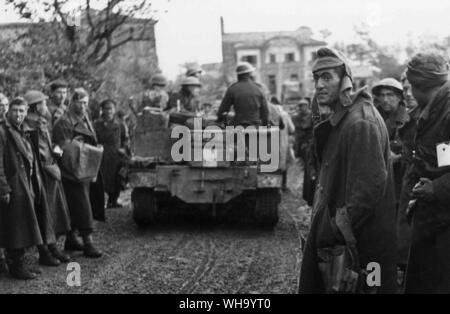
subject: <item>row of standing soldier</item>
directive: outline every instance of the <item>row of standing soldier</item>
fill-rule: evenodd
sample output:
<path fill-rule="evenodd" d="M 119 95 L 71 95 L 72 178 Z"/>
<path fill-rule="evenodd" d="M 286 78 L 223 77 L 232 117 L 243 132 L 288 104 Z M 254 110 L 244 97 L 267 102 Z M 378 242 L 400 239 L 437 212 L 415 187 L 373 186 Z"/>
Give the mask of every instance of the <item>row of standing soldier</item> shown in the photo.
<path fill-rule="evenodd" d="M 364 88 L 352 94 L 352 81 L 351 70 L 344 56 L 339 52 L 327 48 L 319 49 L 313 70 L 316 86 L 312 109 L 332 109 L 314 119 L 313 170 L 318 172 L 313 178 L 318 184 L 311 188 L 315 194 L 312 200 L 313 218 L 304 254 L 300 279 L 300 293 L 377 292 L 399 292 L 396 269 L 405 275 L 400 277 L 405 293 L 450 293 L 450 270 L 448 266 L 450 183 L 450 167 L 438 165 L 437 145 L 450 141 L 450 98 L 447 61 L 440 55 L 433 53 L 418 54 L 409 62 L 401 83 L 392 79 L 384 79 L 374 86 L 372 92 L 376 104 Z M 366 269 L 373 261 L 380 266 L 381 282 L 370 286 L 365 282 Z M 341 266 L 342 273 L 335 270 Z"/>
<path fill-rule="evenodd" d="M 20 279 L 33 279 L 41 272 L 39 268 L 26 264 L 24 260 L 26 249 L 37 246 L 39 254 L 39 264 L 46 266 L 56 266 L 70 261 L 72 257 L 57 247 L 58 238 L 65 236 L 64 250 L 67 252 L 82 251 L 86 257 L 99 258 L 103 254 L 93 245 L 94 220 L 105 221 L 104 206 L 104 190 L 109 194 L 109 207 L 118 206 L 117 199 L 120 190 L 117 175 L 127 148 L 127 133 L 123 125 L 114 119 L 115 101 L 109 100 L 102 102 L 103 117 L 92 124 L 88 115 L 89 94 L 82 88 L 75 89 L 70 102 L 67 102 L 68 86 L 66 82 L 58 80 L 51 83 L 51 99 L 39 91 L 29 91 L 24 96 L 13 99 L 8 107 L 8 100 L 5 96 L 0 97 L 3 118 L 0 127 L 0 246 L 6 250 L 0 250 L 0 270 L 4 271 L 9 270 L 12 277 Z M 68 144 L 74 140 L 84 142 L 92 145 L 103 144 L 105 149 L 102 162 L 102 169 L 99 173 L 97 179 L 91 182 L 80 181 L 60 166 L 59 161 Z M 108 182 L 105 190 L 102 182 Z M 79 242 L 78 235 L 82 238 L 83 242 Z M 102 178 L 103 173 L 108 181 Z"/>

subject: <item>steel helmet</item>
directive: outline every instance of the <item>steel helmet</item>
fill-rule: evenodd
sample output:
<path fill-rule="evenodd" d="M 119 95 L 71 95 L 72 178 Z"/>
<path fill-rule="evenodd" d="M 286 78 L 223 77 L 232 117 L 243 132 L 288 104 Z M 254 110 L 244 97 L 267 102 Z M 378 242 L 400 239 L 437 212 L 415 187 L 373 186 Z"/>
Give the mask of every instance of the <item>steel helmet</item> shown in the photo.
<path fill-rule="evenodd" d="M 152 76 L 151 81 L 151 85 L 165 86 L 167 85 L 167 81 L 165 77 L 161 74 L 156 74 Z"/>
<path fill-rule="evenodd" d="M 403 87 L 401 83 L 395 79 L 393 78 L 385 78 L 374 85 L 372 89 L 372 93 L 375 95 L 378 95 L 380 91 L 380 89 L 385 88 L 389 88 L 393 89 L 401 94 L 403 93 Z"/>
<path fill-rule="evenodd" d="M 199 67 L 193 67 L 195 68 L 191 68 L 187 69 L 186 75 L 187 77 L 191 76 L 195 76 L 197 73 L 202 74 L 203 72 L 203 70 Z"/>
<path fill-rule="evenodd" d="M 197 77 L 189 76 L 190 77 L 183 78 L 181 82 L 181 85 L 184 86 L 198 86 L 200 87 L 202 85 Z"/>
<path fill-rule="evenodd" d="M 253 65 L 247 62 L 242 62 L 237 65 L 236 70 L 237 75 L 254 72 L 256 70 Z"/>
<path fill-rule="evenodd" d="M 30 105 L 36 104 L 48 99 L 48 96 L 41 92 L 36 90 L 29 90 L 24 96 L 25 101 Z"/>

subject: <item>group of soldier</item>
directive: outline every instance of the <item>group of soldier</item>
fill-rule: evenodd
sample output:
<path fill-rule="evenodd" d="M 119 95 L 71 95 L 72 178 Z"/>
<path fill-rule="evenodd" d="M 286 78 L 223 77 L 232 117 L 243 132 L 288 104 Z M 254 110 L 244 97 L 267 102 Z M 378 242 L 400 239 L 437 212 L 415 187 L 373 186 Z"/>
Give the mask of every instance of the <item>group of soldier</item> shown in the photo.
<path fill-rule="evenodd" d="M 450 238 L 450 165 L 448 156 L 439 156 L 439 145 L 450 144 L 450 96 L 449 65 L 445 57 L 435 52 L 418 53 L 409 62 L 400 82 L 392 78 L 385 78 L 374 85 L 370 92 L 367 87 L 352 92 L 353 78 L 348 61 L 342 53 L 328 48 L 318 49 L 313 69 L 315 93 L 312 103 L 313 138 L 311 142 L 312 162 L 306 157 L 305 166 L 312 175 L 305 174 L 305 183 L 310 182 L 308 202 L 312 205 L 313 217 L 305 247 L 300 278 L 300 293 L 343 293 L 347 292 L 370 293 L 450 293 L 450 269 L 448 265 Z M 366 280 L 368 272 L 375 269 L 379 271 L 375 281 Z"/>
<path fill-rule="evenodd" d="M 166 112 L 184 112 L 203 117 L 213 116 L 216 123 L 231 123 L 235 125 L 276 126 L 280 127 L 280 168 L 286 181 L 289 156 L 289 136 L 296 134 L 295 152 L 303 161 L 304 174 L 303 197 L 312 207 L 313 216 L 304 251 L 300 280 L 300 293 L 350 292 L 379 293 L 398 292 L 400 283 L 405 292 L 450 292 L 450 172 L 450 165 L 438 163 L 437 145 L 450 141 L 450 97 L 449 64 L 443 56 L 430 52 L 417 54 L 409 62 L 400 82 L 393 78 L 382 79 L 369 90 L 365 87 L 355 91 L 351 68 L 342 52 L 327 48 L 320 48 L 313 66 L 315 93 L 313 99 L 305 98 L 298 103 L 298 114 L 292 118 L 275 97 L 269 100 L 266 88 L 257 82 L 254 75 L 255 69 L 250 63 L 240 63 L 236 69 L 237 82 L 228 88 L 216 113 L 210 104 L 199 105 L 201 69 L 190 70 L 180 83 L 180 90 L 169 95 L 166 91 L 168 81 L 159 73 L 152 77 L 149 89 L 142 93 L 139 104 L 131 106 L 135 115 L 147 110 Z M 83 251 L 86 257 L 99 258 L 102 254 L 93 244 L 94 219 L 104 221 L 104 191 L 108 194 L 108 207 L 119 207 L 118 198 L 125 181 L 119 174 L 122 166 L 131 155 L 127 127 L 115 117 L 116 103 L 110 99 L 101 102 L 101 118 L 92 124 L 88 114 L 89 93 L 81 88 L 74 89 L 68 102 L 68 83 L 58 80 L 50 83 L 50 98 L 40 91 L 31 91 L 9 103 L 5 96 L 0 95 L 1 122 L 0 127 L 0 248 L 0 269 L 8 269 L 13 278 L 34 279 L 39 270 L 24 264 L 25 248 L 38 247 L 40 265 L 53 266 L 70 261 L 71 257 L 57 247 L 58 237 L 65 236 L 64 251 Z M 80 181 L 60 165 L 61 157 L 72 140 L 105 147 L 98 177 L 89 181 Z M 380 265 L 381 278 L 378 284 L 371 286 L 364 280 L 370 263 Z"/>
<path fill-rule="evenodd" d="M 228 88 L 217 111 L 217 122 L 225 122 L 233 110 L 232 123 L 238 125 L 276 125 L 283 131 L 280 140 L 281 170 L 286 174 L 289 136 L 295 134 L 295 153 L 303 160 L 304 170 L 303 197 L 312 208 L 313 217 L 305 247 L 300 280 L 300 293 L 350 292 L 371 293 L 391 293 L 450 292 L 450 269 L 448 265 L 450 238 L 450 165 L 438 163 L 437 145 L 450 141 L 450 90 L 448 62 L 443 56 L 432 52 L 418 54 L 411 59 L 399 81 L 393 78 L 383 78 L 369 90 L 365 87 L 355 91 L 351 68 L 346 58 L 341 52 L 326 48 L 320 48 L 313 67 L 315 93 L 313 99 L 305 98 L 299 102 L 297 115 L 290 117 L 275 97 L 269 101 L 267 90 L 255 80 L 254 67 L 247 63 L 240 63 L 236 69 L 237 81 Z M 199 109 L 194 103 L 200 84 L 197 79 L 188 77 L 182 81 L 182 90 L 167 98 L 163 110 L 179 109 L 193 112 Z M 368 266 L 372 263 L 379 265 L 380 276 L 378 284 L 369 286 L 366 280 Z"/>
<path fill-rule="evenodd" d="M 9 102 L 5 95 L 0 95 L 1 108 L 0 139 L 0 247 L 0 272 L 9 272 L 14 279 L 34 279 L 42 270 L 33 263 L 25 261 L 26 249 L 37 247 L 40 265 L 54 267 L 70 262 L 75 251 L 81 251 L 86 258 L 98 258 L 103 255 L 94 245 L 92 234 L 94 230 L 94 220 L 105 221 L 105 192 L 109 195 L 108 207 L 120 207 L 117 201 L 122 183 L 117 177 L 127 155 L 128 135 L 125 126 L 115 118 L 116 103 L 109 99 L 101 102 L 102 116 L 92 124 L 88 108 L 89 94 L 84 88 L 73 89 L 69 100 L 69 85 L 64 80 L 57 80 L 49 83 L 50 97 L 38 90 L 30 90 L 21 97 L 16 97 Z M 75 141 L 95 146 L 102 144 L 104 149 L 101 162 L 101 169 L 95 179 L 81 180 L 72 170 L 62 164 L 62 155 L 71 153 L 70 148 Z M 64 251 L 59 246 L 59 240 L 65 236 Z"/>

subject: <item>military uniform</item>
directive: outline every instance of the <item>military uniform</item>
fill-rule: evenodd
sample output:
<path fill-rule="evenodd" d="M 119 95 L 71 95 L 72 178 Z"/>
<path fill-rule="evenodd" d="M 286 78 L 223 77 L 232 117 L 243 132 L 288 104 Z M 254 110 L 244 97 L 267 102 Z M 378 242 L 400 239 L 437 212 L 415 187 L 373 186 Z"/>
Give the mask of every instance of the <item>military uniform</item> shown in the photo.
<path fill-rule="evenodd" d="M 0 246 L 9 250 L 19 250 L 48 243 L 55 243 L 56 239 L 52 225 L 52 220 L 48 206 L 40 168 L 33 150 L 29 132 L 33 131 L 25 123 L 19 128 L 12 125 L 7 121 L 0 126 L 0 149 L 2 153 L 0 159 L 0 195 L 10 194 L 10 204 L 0 212 Z"/>
<path fill-rule="evenodd" d="M 145 90 L 140 97 L 140 103 L 138 107 L 137 111 L 140 112 L 146 108 L 146 107 L 157 108 L 164 110 L 166 109 L 168 101 L 169 101 L 169 97 L 166 91 L 162 90 L 159 91 L 155 90 Z"/>
<path fill-rule="evenodd" d="M 72 230 L 78 230 L 83 234 L 91 234 L 94 227 L 93 219 L 104 220 L 104 195 L 102 178 L 100 174 L 95 183 L 77 181 L 62 168 L 62 181 L 68 204 L 71 221 Z M 53 139 L 55 144 L 60 146 L 64 150 L 65 144 L 71 141 L 78 136 L 82 137 L 83 141 L 91 145 L 97 145 L 97 139 L 94 128 L 87 116 L 80 118 L 69 110 L 59 119 L 55 122 L 53 130 Z"/>
<path fill-rule="evenodd" d="M 104 150 L 101 167 L 101 171 L 104 182 L 105 191 L 109 196 L 108 205 L 116 205 L 120 192 L 123 188 L 123 178 L 119 178 L 119 171 L 123 165 L 126 156 L 118 151 L 123 148 L 126 152 L 129 143 L 129 139 L 124 125 L 117 120 L 109 121 L 105 121 L 104 119 L 100 119 L 94 122 L 94 127 L 98 140 L 99 144 L 103 145 Z"/>
<path fill-rule="evenodd" d="M 182 89 L 180 92 L 174 93 L 171 96 L 169 100 L 167 105 L 166 110 L 174 109 L 176 110 L 180 109 L 181 112 L 192 112 L 192 113 L 196 112 L 200 110 L 200 106 L 199 99 L 193 95 L 189 94 L 189 93 Z"/>
<path fill-rule="evenodd" d="M 406 266 L 408 257 L 411 240 L 411 228 L 406 215 L 406 211 L 410 200 L 412 197 L 411 192 L 414 186 L 417 182 L 414 173 L 412 165 L 414 152 L 414 139 L 417 128 L 417 124 L 420 114 L 420 109 L 417 107 L 408 113 L 408 119 L 398 133 L 402 144 L 401 162 L 405 168 L 405 172 L 403 176 L 400 194 L 398 201 L 397 226 L 397 236 L 399 251 L 397 265 Z"/>
<path fill-rule="evenodd" d="M 49 130 L 49 124 L 45 117 L 40 117 L 34 113 L 29 113 L 25 121 L 34 130 L 32 139 L 35 146 L 35 150 L 39 155 L 39 161 L 42 168 L 42 174 L 44 181 L 48 204 L 52 216 L 53 228 L 57 236 L 66 234 L 71 228 L 67 202 L 61 180 L 61 173 L 56 161 L 53 156 L 53 144 Z"/>
<path fill-rule="evenodd" d="M 295 116 L 293 120 L 295 127 L 296 132 L 295 133 L 295 150 L 296 156 L 302 158 L 304 162 L 306 159 L 306 155 L 308 147 L 309 146 L 313 136 L 312 131 L 313 129 L 312 114 L 309 110 L 306 112 L 302 112 Z"/>
<path fill-rule="evenodd" d="M 399 130 L 403 127 L 408 119 L 408 115 L 406 105 L 401 101 L 397 110 L 391 114 L 387 114 L 380 108 L 378 108 L 386 124 L 388 130 L 391 150 L 394 153 L 398 155 L 402 154 L 403 145 L 399 134 Z M 402 183 L 402 179 L 406 170 L 406 164 L 402 158 L 400 158 L 393 164 L 394 174 L 395 188 L 397 201 L 399 200 Z"/>
<path fill-rule="evenodd" d="M 223 114 L 229 111 L 233 106 L 235 114 L 233 123 L 236 125 L 244 124 L 257 125 L 267 125 L 269 118 L 269 111 L 267 101 L 263 91 L 262 91 L 261 87 L 248 77 L 235 83 L 230 86 L 227 91 L 218 110 L 218 118 L 219 122 L 224 120 Z"/>
<path fill-rule="evenodd" d="M 319 261 L 318 249 L 332 247 L 346 244 L 333 219 L 338 208 L 346 207 L 349 212 L 352 230 L 356 239 L 356 245 L 361 269 L 365 269 L 370 262 L 377 262 L 382 269 L 381 282 L 378 293 L 394 293 L 396 288 L 395 277 L 396 273 L 395 264 L 396 249 L 395 228 L 395 205 L 393 191 L 392 171 L 389 158 L 390 154 L 388 134 L 382 118 L 371 102 L 371 96 L 363 89 L 352 96 L 350 105 L 342 108 L 325 121 L 316 126 L 315 131 L 316 152 L 319 159 L 320 169 L 314 200 L 313 211 L 314 215 L 304 253 L 300 278 L 300 293 L 325 293 L 325 284 L 318 266 Z"/>
<path fill-rule="evenodd" d="M 52 100 L 48 100 L 48 112 L 46 116 L 46 117 L 50 124 L 50 127 L 54 124 L 56 120 L 60 118 L 68 109 L 68 107 L 66 104 L 56 105 Z"/>
<path fill-rule="evenodd" d="M 436 145 L 440 143 L 450 141 L 450 82 L 446 82 L 439 90 L 437 94 L 429 104 L 422 111 L 418 122 L 414 148 L 416 156 L 411 171 L 411 181 L 417 183 L 420 178 L 429 178 L 432 182 L 434 193 L 434 199 L 429 201 L 418 200 L 414 208 L 412 222 L 412 236 L 405 288 L 405 293 L 450 293 L 450 205 L 450 167 L 438 167 Z"/>

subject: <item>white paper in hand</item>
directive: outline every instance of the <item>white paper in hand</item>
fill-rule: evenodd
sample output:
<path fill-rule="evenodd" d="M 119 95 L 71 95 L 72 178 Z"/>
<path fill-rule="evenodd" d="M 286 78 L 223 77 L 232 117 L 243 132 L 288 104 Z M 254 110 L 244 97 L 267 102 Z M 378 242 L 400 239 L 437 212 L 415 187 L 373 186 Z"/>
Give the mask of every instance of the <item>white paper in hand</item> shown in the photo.
<path fill-rule="evenodd" d="M 443 167 L 450 166 L 450 142 L 444 142 L 446 143 L 441 143 L 436 145 L 437 153 L 438 168 L 439 167 Z"/>

